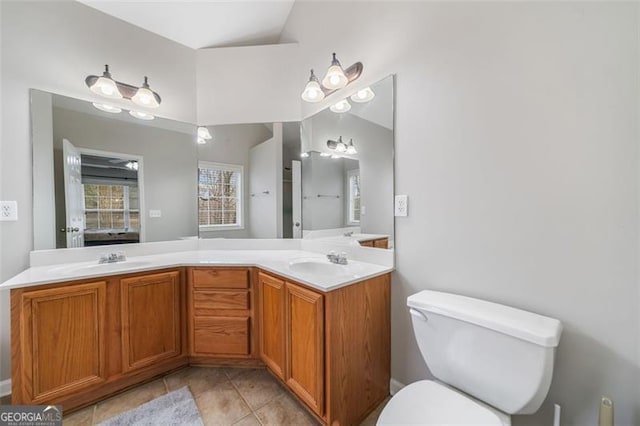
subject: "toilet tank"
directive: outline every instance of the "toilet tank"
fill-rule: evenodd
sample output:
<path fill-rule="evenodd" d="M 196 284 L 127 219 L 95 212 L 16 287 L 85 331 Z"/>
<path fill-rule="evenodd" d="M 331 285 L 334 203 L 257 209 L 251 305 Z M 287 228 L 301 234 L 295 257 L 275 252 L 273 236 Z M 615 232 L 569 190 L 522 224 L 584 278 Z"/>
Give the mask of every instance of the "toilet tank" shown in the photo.
<path fill-rule="evenodd" d="M 495 303 L 453 294 L 426 290 L 410 296 L 407 300 L 418 345 L 430 371 L 439 380 L 479 399 L 509 414 L 530 414 L 536 412 L 546 397 L 552 379 L 555 351 L 560 339 L 562 324 L 558 320 Z"/>

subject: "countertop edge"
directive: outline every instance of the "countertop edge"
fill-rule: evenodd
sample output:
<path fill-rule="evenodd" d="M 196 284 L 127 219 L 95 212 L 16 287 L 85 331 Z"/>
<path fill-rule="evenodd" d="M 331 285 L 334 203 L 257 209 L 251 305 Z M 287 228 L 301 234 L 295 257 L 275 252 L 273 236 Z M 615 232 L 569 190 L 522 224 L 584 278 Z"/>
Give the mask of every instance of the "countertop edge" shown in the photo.
<path fill-rule="evenodd" d="M 377 277 L 395 271 L 394 267 L 359 261 L 351 261 L 358 264 L 364 264 L 375 269 L 368 273 L 343 279 L 327 276 L 315 282 L 308 277 L 301 275 L 292 274 L 288 271 L 273 265 L 268 261 L 216 261 L 212 260 L 190 261 L 179 260 L 174 262 L 166 261 L 154 261 L 147 265 L 104 272 L 88 273 L 87 272 L 75 275 L 64 275 L 51 277 L 46 275 L 46 271 L 66 265 L 71 265 L 75 263 L 64 263 L 56 265 L 29 268 L 0 285 L 0 291 L 8 291 L 16 289 L 47 285 L 52 285 L 76 281 L 97 279 L 107 277 L 153 271 L 172 268 L 189 267 L 255 267 L 275 274 L 323 292 L 329 292 L 365 280 Z M 20 276 L 35 269 L 41 269 L 42 278 L 30 279 Z M 318 253 L 305 253 L 312 257 L 321 258 Z M 139 257 L 133 257 L 128 260 L 134 260 Z M 77 264 L 86 264 L 86 262 L 80 262 Z"/>

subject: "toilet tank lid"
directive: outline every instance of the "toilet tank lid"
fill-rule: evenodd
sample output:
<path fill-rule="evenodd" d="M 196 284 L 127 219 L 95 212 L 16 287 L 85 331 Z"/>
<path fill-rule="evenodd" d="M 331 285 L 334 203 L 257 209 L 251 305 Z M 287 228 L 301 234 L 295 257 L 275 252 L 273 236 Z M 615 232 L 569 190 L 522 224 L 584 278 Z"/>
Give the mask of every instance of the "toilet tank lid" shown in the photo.
<path fill-rule="evenodd" d="M 443 292 L 425 290 L 408 297 L 407 302 L 408 306 L 426 313 L 431 312 L 474 324 L 508 335 L 546 347 L 554 347 L 558 345 L 562 329 L 562 324 L 559 320 L 519 309 L 495 303 L 469 297 Z"/>

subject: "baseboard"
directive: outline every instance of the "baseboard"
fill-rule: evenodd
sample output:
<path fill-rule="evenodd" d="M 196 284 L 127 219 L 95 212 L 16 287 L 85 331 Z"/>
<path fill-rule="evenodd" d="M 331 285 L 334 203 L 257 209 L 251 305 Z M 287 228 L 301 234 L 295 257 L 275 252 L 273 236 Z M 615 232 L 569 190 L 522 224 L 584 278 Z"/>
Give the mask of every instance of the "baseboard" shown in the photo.
<path fill-rule="evenodd" d="M 390 380 L 390 394 L 393 395 L 394 395 L 404 387 L 406 386 L 402 383 L 392 378 Z"/>
<path fill-rule="evenodd" d="M 7 380 L 0 381 L 0 397 L 6 396 L 11 394 L 11 379 L 5 379 Z"/>

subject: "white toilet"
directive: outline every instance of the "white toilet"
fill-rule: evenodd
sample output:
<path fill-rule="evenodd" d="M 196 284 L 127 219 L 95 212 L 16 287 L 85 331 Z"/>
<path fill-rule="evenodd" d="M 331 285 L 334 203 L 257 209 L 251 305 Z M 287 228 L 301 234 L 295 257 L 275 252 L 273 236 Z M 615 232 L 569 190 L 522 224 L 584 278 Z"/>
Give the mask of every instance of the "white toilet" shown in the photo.
<path fill-rule="evenodd" d="M 558 320 L 506 306 L 463 296 L 433 291 L 423 291 L 411 296 L 407 300 L 418 345 L 431 373 L 437 380 L 423 380 L 408 385 L 393 396 L 380 415 L 377 425 L 511 425 L 510 414 L 532 414 L 538 410 L 546 396 L 552 379 L 555 349 L 558 345 L 563 325 Z"/>

